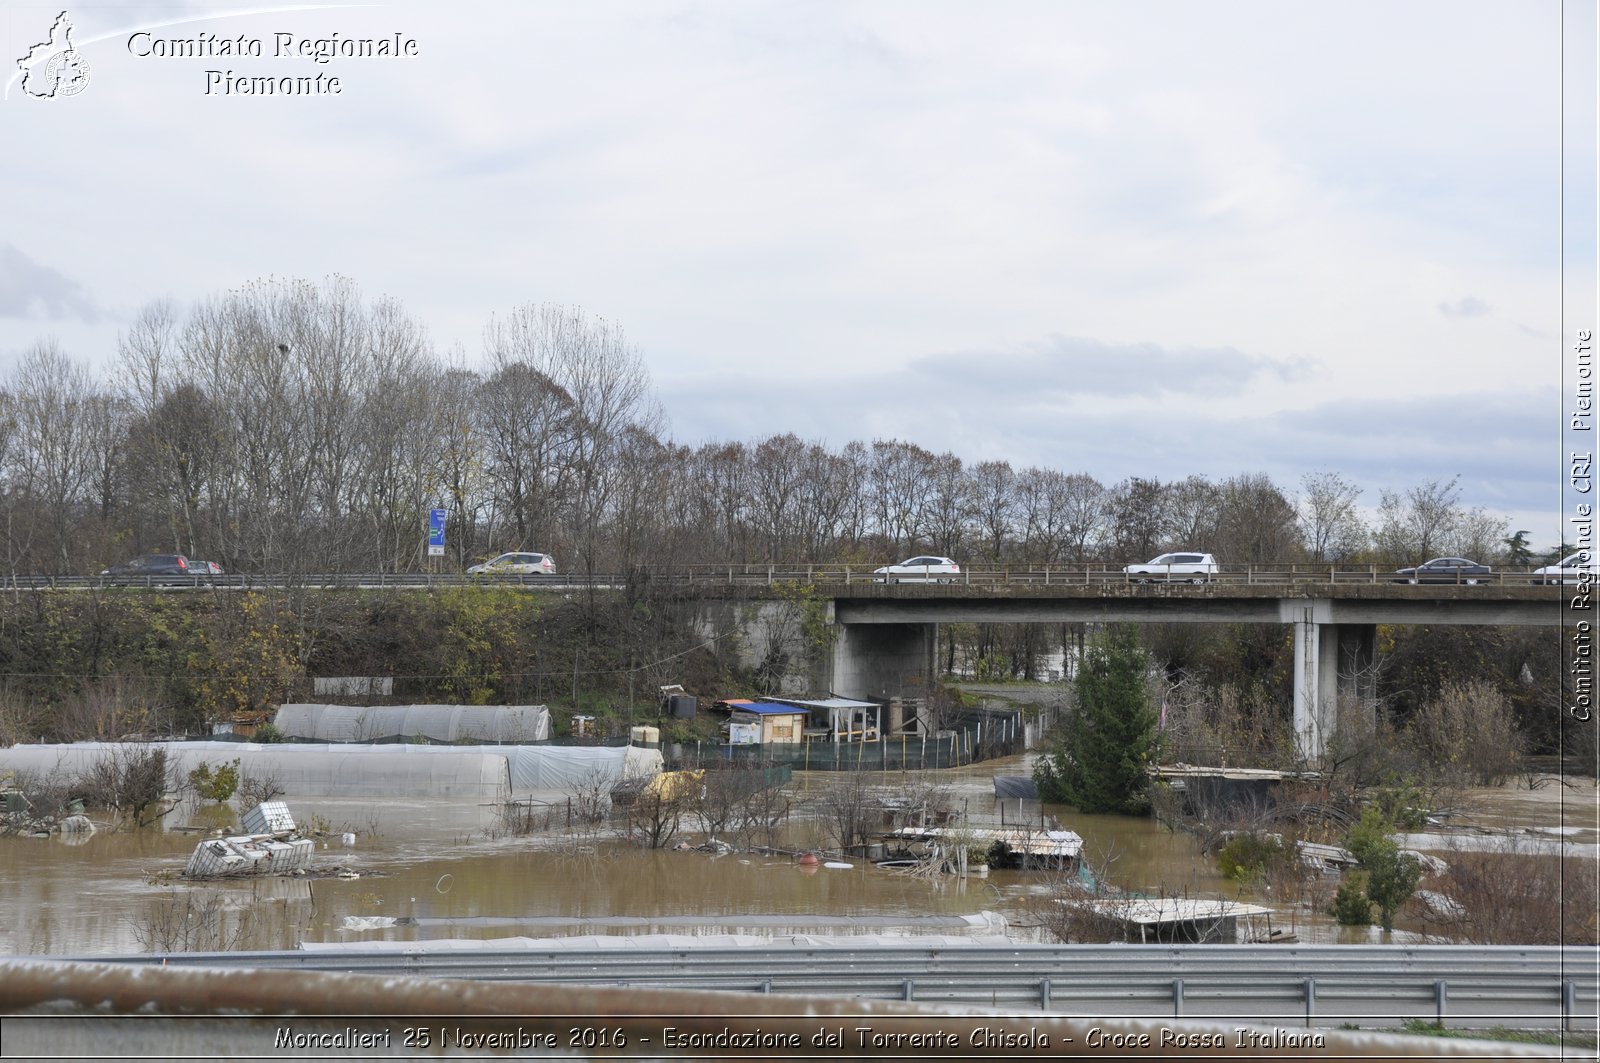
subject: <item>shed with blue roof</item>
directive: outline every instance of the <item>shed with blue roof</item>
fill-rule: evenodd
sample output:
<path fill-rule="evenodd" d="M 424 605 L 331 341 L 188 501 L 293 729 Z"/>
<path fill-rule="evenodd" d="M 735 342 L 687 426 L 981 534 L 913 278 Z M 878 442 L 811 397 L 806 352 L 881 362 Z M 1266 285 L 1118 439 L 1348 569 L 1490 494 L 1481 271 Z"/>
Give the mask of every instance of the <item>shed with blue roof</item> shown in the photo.
<path fill-rule="evenodd" d="M 731 744 L 796 744 L 803 741 L 805 724 L 808 717 L 807 710 L 791 705 L 768 702 L 751 701 L 730 704 L 729 740 Z"/>

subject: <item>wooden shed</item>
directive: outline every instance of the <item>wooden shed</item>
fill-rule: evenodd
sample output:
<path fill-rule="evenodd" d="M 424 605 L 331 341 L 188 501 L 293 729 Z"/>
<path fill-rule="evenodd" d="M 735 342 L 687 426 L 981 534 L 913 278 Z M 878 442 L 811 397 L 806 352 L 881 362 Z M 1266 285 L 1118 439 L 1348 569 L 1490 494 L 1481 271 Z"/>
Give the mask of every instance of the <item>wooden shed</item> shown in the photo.
<path fill-rule="evenodd" d="M 764 702 L 731 703 L 730 728 L 730 744 L 797 744 L 803 741 L 804 729 L 809 712 L 796 706 Z"/>

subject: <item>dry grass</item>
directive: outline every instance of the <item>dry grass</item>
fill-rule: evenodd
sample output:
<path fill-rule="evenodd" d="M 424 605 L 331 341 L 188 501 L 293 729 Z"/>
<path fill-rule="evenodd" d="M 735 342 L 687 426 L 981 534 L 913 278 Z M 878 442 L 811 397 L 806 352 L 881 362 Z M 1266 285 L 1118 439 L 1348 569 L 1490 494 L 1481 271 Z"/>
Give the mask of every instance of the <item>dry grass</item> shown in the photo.
<path fill-rule="evenodd" d="M 1495 786 L 1519 772 L 1525 742 L 1517 729 L 1511 704 L 1487 683 L 1475 682 L 1445 684 L 1439 695 L 1419 708 L 1405 730 L 1417 774 L 1448 786 Z"/>
<path fill-rule="evenodd" d="M 1439 933 L 1457 941 L 1478 944 L 1600 946 L 1600 877 L 1595 860 L 1585 857 L 1534 854 L 1528 844 L 1511 837 L 1493 851 L 1454 850 L 1443 857 L 1449 866 L 1448 871 L 1423 885 L 1444 894 L 1466 908 L 1463 919 L 1433 923 Z"/>
<path fill-rule="evenodd" d="M 1164 695 L 1168 721 L 1161 735 L 1161 756 L 1164 761 L 1213 766 L 1292 767 L 1296 759 L 1293 737 L 1281 707 L 1257 689 L 1242 693 L 1232 685 L 1213 690 L 1185 684 L 1168 688 Z"/>

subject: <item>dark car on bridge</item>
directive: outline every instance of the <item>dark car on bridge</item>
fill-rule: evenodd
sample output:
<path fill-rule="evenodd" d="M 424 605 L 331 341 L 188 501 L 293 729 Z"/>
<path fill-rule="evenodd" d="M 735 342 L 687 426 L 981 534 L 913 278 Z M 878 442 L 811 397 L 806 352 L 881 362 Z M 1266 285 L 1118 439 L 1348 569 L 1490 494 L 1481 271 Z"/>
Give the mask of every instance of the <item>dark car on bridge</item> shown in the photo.
<path fill-rule="evenodd" d="M 1468 559 L 1456 557 L 1444 557 L 1431 560 L 1419 566 L 1399 569 L 1395 574 L 1395 582 L 1415 584 L 1430 583 L 1457 583 L 1471 585 L 1486 581 L 1491 572 L 1490 567 Z"/>
<path fill-rule="evenodd" d="M 112 565 L 101 572 L 101 576 L 118 577 L 185 576 L 196 574 L 187 558 L 180 554 L 151 554 L 138 557 L 128 561 Z"/>

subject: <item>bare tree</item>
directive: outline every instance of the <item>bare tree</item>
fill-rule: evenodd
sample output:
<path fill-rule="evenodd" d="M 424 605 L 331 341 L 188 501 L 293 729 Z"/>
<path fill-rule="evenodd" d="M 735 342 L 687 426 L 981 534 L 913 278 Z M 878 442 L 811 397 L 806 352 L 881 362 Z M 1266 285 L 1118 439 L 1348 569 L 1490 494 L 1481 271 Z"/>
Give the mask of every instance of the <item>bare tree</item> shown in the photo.
<path fill-rule="evenodd" d="M 1029 560 L 1053 564 L 1060 559 L 1070 520 L 1071 491 L 1067 475 L 1054 470 L 1031 467 L 1018 474 L 1016 489 L 1023 530 L 1023 551 Z"/>
<path fill-rule="evenodd" d="M 69 359 L 54 339 L 38 341 L 26 352 L 14 375 L 14 391 L 18 433 L 16 457 L 19 485 L 41 508 L 48 532 L 52 571 L 65 574 L 73 571 L 72 547 L 76 506 L 81 500 L 91 472 L 91 438 L 86 411 L 95 394 L 86 369 Z"/>
<path fill-rule="evenodd" d="M 873 499 L 876 530 L 887 550 L 896 554 L 916 549 L 926 535 L 929 500 L 929 470 L 934 456 L 911 443 L 878 440 L 872 444 L 869 472 L 869 487 Z"/>
<path fill-rule="evenodd" d="M 866 841 L 872 826 L 872 818 L 876 807 L 866 773 L 857 771 L 839 772 L 818 799 L 818 814 L 828 835 L 842 851 Z"/>
<path fill-rule="evenodd" d="M 972 499 L 974 516 L 989 562 L 998 563 L 1002 560 L 1003 552 L 1013 540 L 1017 507 L 1015 492 L 1016 477 L 1009 463 L 1001 461 L 979 463 L 971 469 Z"/>
<path fill-rule="evenodd" d="M 428 477 L 448 511 L 449 526 L 457 530 L 446 541 L 453 544 L 458 567 L 465 567 L 474 554 L 479 530 L 488 510 L 489 480 L 484 464 L 485 434 L 477 402 L 481 381 L 477 374 L 462 368 L 444 368 L 431 374 L 426 384 L 433 398 L 432 406 L 435 434 Z"/>
<path fill-rule="evenodd" d="M 1202 476 L 1192 475 L 1181 481 L 1168 484 L 1163 493 L 1166 521 L 1165 535 L 1170 537 L 1170 546 L 1181 549 L 1203 549 L 1217 537 L 1219 512 L 1222 502 L 1222 494 L 1218 486 Z"/>
<path fill-rule="evenodd" d="M 805 560 L 832 561 L 840 542 L 854 543 L 854 532 L 846 533 L 852 513 L 859 504 L 859 482 L 852 480 L 850 464 L 843 458 L 830 454 L 821 443 L 811 443 L 806 449 L 801 487 L 800 533 Z"/>
<path fill-rule="evenodd" d="M 1299 519 L 1305 548 L 1311 560 L 1320 563 L 1336 563 L 1350 560 L 1365 548 L 1369 533 L 1356 505 L 1362 490 L 1333 471 L 1307 473 L 1302 479 L 1303 494 L 1299 506 Z"/>
<path fill-rule="evenodd" d="M 1374 537 L 1376 547 L 1387 561 L 1401 564 L 1418 563 L 1439 554 L 1453 538 L 1462 518 L 1459 503 L 1458 476 L 1446 482 L 1429 480 L 1410 488 L 1403 494 L 1387 490 L 1381 493 L 1379 525 Z"/>
<path fill-rule="evenodd" d="M 352 482 L 357 486 L 348 509 L 369 513 L 377 571 L 418 568 L 427 510 L 441 498 L 443 484 L 437 474 L 434 454 L 444 430 L 443 403 L 433 385 L 437 374 L 430 363 L 428 343 L 422 330 L 392 300 L 380 300 L 370 316 L 370 363 L 366 385 L 356 398 L 357 424 Z"/>
<path fill-rule="evenodd" d="M 1301 552 L 1296 510 L 1286 496 L 1264 473 L 1233 476 L 1217 485 L 1216 496 L 1218 509 L 1215 520 L 1216 540 L 1227 547 L 1228 560 L 1238 563 L 1255 563 L 1298 560 Z"/>
<path fill-rule="evenodd" d="M 18 487 L 18 480 L 20 433 L 16 402 L 10 390 L 0 390 L 0 515 L 3 519 L 7 569 L 15 576 L 31 548 L 33 523 L 25 518 L 22 512 L 26 497 Z"/>
<path fill-rule="evenodd" d="M 948 452 L 931 457 L 929 464 L 929 494 L 927 506 L 927 536 L 932 548 L 940 554 L 951 556 L 961 553 L 971 525 L 975 497 L 972 483 L 957 456 Z"/>
<path fill-rule="evenodd" d="M 578 565 L 592 574 L 600 560 L 602 522 L 618 485 L 613 459 L 627 429 L 636 428 L 653 433 L 659 430 L 661 417 L 642 358 L 620 329 L 603 319 L 590 317 L 579 308 L 530 303 L 513 309 L 504 319 L 493 319 L 485 330 L 486 346 L 497 369 L 519 365 L 519 390 L 536 398 L 554 439 L 561 448 L 553 471 L 567 479 L 567 494 L 562 500 L 569 512 L 569 533 Z"/>
<path fill-rule="evenodd" d="M 1065 475 L 1059 482 L 1062 545 L 1068 560 L 1081 563 L 1089 557 L 1090 546 L 1103 532 L 1105 513 L 1105 487 L 1096 479 L 1084 472 Z"/>
<path fill-rule="evenodd" d="M 152 512 L 164 527 L 166 541 L 175 549 L 190 555 L 232 560 L 225 551 L 202 536 L 202 520 L 221 429 L 220 414 L 199 389 L 185 382 L 165 392 L 152 408 L 137 411 L 127 431 L 127 454 L 131 470 L 128 479 L 131 499 Z"/>
<path fill-rule="evenodd" d="M 509 521 L 507 547 L 532 549 L 541 544 L 548 550 L 558 507 L 566 502 L 573 473 L 574 450 L 579 429 L 571 397 L 544 372 L 522 361 L 512 360 L 509 345 L 491 349 L 492 374 L 484 382 L 480 394 L 489 448 L 488 472 Z"/>
<path fill-rule="evenodd" d="M 1147 558 L 1158 552 L 1169 533 L 1169 524 L 1164 510 L 1165 493 L 1159 481 L 1151 479 L 1131 478 L 1121 482 L 1107 494 L 1107 515 L 1110 522 L 1111 543 L 1118 556 L 1130 558 Z"/>
<path fill-rule="evenodd" d="M 748 556 L 744 547 L 748 537 L 748 519 L 750 507 L 749 482 L 750 471 L 745 447 L 739 443 L 705 444 L 692 453 L 687 474 L 683 479 L 688 496 L 687 503 L 694 513 L 693 522 L 699 528 L 709 554 L 698 559 L 710 561 L 714 559 L 743 560 Z"/>
<path fill-rule="evenodd" d="M 1479 506 L 1459 512 L 1458 518 L 1445 547 L 1447 552 L 1487 562 L 1499 561 L 1508 553 L 1505 548 L 1509 524 L 1505 517 L 1491 513 Z"/>
<path fill-rule="evenodd" d="M 764 559 L 775 561 L 788 560 L 800 538 L 802 485 L 806 470 L 806 447 L 793 433 L 770 438 L 756 446 L 751 456 L 750 471 L 751 520 L 757 532 L 762 536 Z"/>

